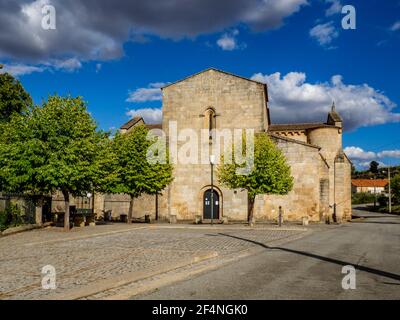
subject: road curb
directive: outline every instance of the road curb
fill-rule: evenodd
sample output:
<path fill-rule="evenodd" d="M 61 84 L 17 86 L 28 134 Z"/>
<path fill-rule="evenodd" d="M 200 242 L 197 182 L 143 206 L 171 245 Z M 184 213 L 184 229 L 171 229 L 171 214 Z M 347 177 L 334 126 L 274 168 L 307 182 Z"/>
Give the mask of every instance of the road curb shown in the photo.
<path fill-rule="evenodd" d="M 154 225 L 150 225 L 149 228 L 152 229 L 158 229 L 156 228 L 163 229 L 181 229 L 204 230 L 236 230 L 259 231 L 305 231 L 309 230 L 308 228 L 300 227 L 262 227 L 264 226 L 258 227 L 231 227 L 226 225 L 224 226 L 198 226 L 178 225 L 170 226 L 172 225 L 162 226 Z"/>

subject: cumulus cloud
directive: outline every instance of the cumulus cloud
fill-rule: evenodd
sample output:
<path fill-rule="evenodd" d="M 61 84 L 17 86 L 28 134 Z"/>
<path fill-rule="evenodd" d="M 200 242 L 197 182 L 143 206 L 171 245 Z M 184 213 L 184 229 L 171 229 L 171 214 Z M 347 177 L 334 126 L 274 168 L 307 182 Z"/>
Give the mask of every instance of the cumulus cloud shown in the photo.
<path fill-rule="evenodd" d="M 310 30 L 309 34 L 312 38 L 316 39 L 321 46 L 326 46 L 330 44 L 333 40 L 339 36 L 339 34 L 336 30 L 334 26 L 332 21 L 324 24 L 319 24 L 314 27 Z"/>
<path fill-rule="evenodd" d="M 377 154 L 375 152 L 369 151 L 365 151 L 361 148 L 359 147 L 352 146 L 344 148 L 344 151 L 349 158 L 353 160 L 373 160 L 377 158 Z"/>
<path fill-rule="evenodd" d="M 29 63 L 36 63 L 53 59 L 76 58 L 80 60 L 105 60 L 121 57 L 123 53 L 123 44 L 128 41 L 133 41 L 146 35 L 155 35 L 161 37 L 178 39 L 184 37 L 194 37 L 201 34 L 216 32 L 242 23 L 255 30 L 265 30 L 278 27 L 282 24 L 284 18 L 298 11 L 302 6 L 307 4 L 307 0 L 190 0 L 150 1 L 134 0 L 130 1 L 120 0 L 78 0 L 74 1 L 52 0 L 18 0 L 14 1 L 0 1 L 0 58 Z M 56 30 L 45 30 L 41 27 L 42 15 L 41 8 L 48 3 L 56 8 Z"/>
<path fill-rule="evenodd" d="M 377 154 L 379 156 L 377 157 L 384 158 L 386 157 L 391 158 L 400 158 L 400 150 L 384 150 L 386 151 L 382 151 Z"/>
<path fill-rule="evenodd" d="M 141 109 L 129 110 L 126 114 L 132 118 L 136 116 L 142 116 L 145 122 L 150 124 L 161 123 L 162 119 L 162 110 L 159 108 L 143 108 Z"/>
<path fill-rule="evenodd" d="M 391 158 L 400 158 L 400 150 L 385 150 L 378 152 L 366 151 L 359 147 L 353 146 L 345 147 L 344 151 L 348 157 L 352 160 L 353 163 L 359 167 L 365 168 L 369 167 L 371 161 L 377 161 L 382 168 L 388 166 L 383 162 L 378 159 Z"/>
<path fill-rule="evenodd" d="M 146 88 L 139 88 L 131 92 L 129 92 L 129 97 L 125 100 L 128 102 L 138 102 L 157 101 L 162 100 L 162 97 L 161 88 L 167 84 L 168 83 L 158 82 L 156 83 L 150 83 L 148 87 Z"/>
<path fill-rule="evenodd" d="M 343 118 L 345 130 L 351 130 L 361 127 L 400 121 L 400 113 L 394 113 L 393 110 L 397 105 L 381 92 L 366 84 L 356 85 L 343 83 L 342 76 L 338 75 L 333 76 L 329 82 L 317 83 L 306 83 L 306 73 L 296 72 L 291 72 L 283 76 L 279 72 L 268 75 L 260 73 L 254 74 L 251 78 L 267 84 L 269 94 L 272 123 L 308 122 L 325 121 L 333 101 L 335 101 L 337 111 Z"/>
<path fill-rule="evenodd" d="M 242 49 L 246 46 L 245 44 L 241 44 L 239 45 L 237 40 L 236 37 L 239 33 L 239 31 L 235 29 L 232 32 L 223 34 L 217 41 L 217 45 L 223 50 L 228 51 L 230 51 L 238 49 Z"/>

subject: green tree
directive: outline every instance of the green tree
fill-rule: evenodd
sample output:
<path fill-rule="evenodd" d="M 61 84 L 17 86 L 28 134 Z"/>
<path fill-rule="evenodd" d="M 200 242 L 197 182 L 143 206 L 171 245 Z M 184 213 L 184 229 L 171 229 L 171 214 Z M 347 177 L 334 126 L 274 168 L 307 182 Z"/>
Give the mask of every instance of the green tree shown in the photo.
<path fill-rule="evenodd" d="M 124 134 L 118 133 L 111 142 L 109 151 L 110 155 L 103 161 L 105 176 L 104 187 L 103 191 L 111 193 L 121 193 L 129 195 L 131 199 L 128 214 L 128 223 L 132 222 L 134 199 L 139 197 L 143 194 L 156 194 L 163 190 L 172 180 L 172 167 L 168 160 L 168 157 L 165 158 L 165 163 L 149 161 L 148 152 L 150 148 L 156 141 L 157 137 L 148 135 L 148 129 L 143 125 L 135 127 L 132 131 Z M 155 152 L 154 156 L 158 156 L 158 152 Z M 167 155 L 166 148 L 163 153 Z"/>
<path fill-rule="evenodd" d="M 379 163 L 375 161 L 371 161 L 370 163 L 370 167 L 369 171 L 374 174 L 377 174 L 378 172 Z"/>
<path fill-rule="evenodd" d="M 65 230 L 69 230 L 69 207 L 70 195 L 77 196 L 83 195 L 92 190 L 96 186 L 99 175 L 99 163 L 98 159 L 103 142 L 106 137 L 105 133 L 97 131 L 96 124 L 86 109 L 86 103 L 80 98 L 52 96 L 40 107 L 35 107 L 25 116 L 18 116 L 12 117 L 10 123 L 6 124 L 7 128 L 3 133 L 0 144 L 0 165 L 3 169 L 0 174 L 0 187 L 6 190 L 31 194 L 50 194 L 59 190 L 63 193 L 65 204 L 65 211 L 64 226 Z"/>
<path fill-rule="evenodd" d="M 248 196 L 248 221 L 251 225 L 253 221 L 253 213 L 255 197 L 260 194 L 277 194 L 281 195 L 286 194 L 293 188 L 293 179 L 290 170 L 290 166 L 286 163 L 286 159 L 281 151 L 266 134 L 257 134 L 254 140 L 254 165 L 249 175 L 242 175 L 238 174 L 237 169 L 243 167 L 243 165 L 239 165 L 234 162 L 225 164 L 222 157 L 221 164 L 218 168 L 218 178 L 220 183 L 225 186 L 232 189 L 241 188 L 247 190 Z"/>
<path fill-rule="evenodd" d="M 394 198 L 397 203 L 399 203 L 400 201 L 400 174 L 396 174 L 391 180 L 391 187 Z"/>
<path fill-rule="evenodd" d="M 9 121 L 12 114 L 16 113 L 20 114 L 27 111 L 32 105 L 32 100 L 30 96 L 24 89 L 20 82 L 8 73 L 1 73 L 0 76 L 0 123 L 2 122 Z M 1 70 L 1 64 L 0 67 Z"/>

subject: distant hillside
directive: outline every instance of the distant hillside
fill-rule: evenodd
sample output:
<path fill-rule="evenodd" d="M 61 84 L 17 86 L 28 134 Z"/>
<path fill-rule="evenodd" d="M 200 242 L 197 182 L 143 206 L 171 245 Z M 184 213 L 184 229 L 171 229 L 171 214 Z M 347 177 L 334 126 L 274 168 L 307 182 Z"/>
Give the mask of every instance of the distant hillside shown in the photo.
<path fill-rule="evenodd" d="M 356 171 L 352 173 L 352 179 L 369 179 L 373 178 L 378 179 L 383 179 L 388 177 L 388 168 L 384 167 L 386 168 L 378 168 L 378 173 L 376 174 L 371 173 L 369 170 L 360 171 Z M 393 177 L 397 174 L 400 174 L 400 166 L 395 166 L 390 168 L 391 172 L 391 177 Z"/>

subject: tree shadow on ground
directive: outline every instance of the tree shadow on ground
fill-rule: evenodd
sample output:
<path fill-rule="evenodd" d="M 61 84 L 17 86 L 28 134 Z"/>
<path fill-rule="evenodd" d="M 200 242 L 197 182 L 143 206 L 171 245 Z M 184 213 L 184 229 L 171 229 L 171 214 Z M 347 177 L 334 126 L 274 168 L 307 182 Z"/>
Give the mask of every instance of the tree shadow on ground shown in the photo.
<path fill-rule="evenodd" d="M 303 251 L 297 250 L 281 247 L 272 247 L 256 241 L 236 236 L 222 233 L 219 233 L 219 235 L 225 236 L 255 244 L 269 250 L 279 250 L 300 255 L 320 260 L 343 266 L 348 265 L 353 265 L 356 269 L 373 274 L 392 279 L 400 281 L 400 275 L 380 270 L 364 266 L 354 264 L 350 262 L 335 259 Z"/>

